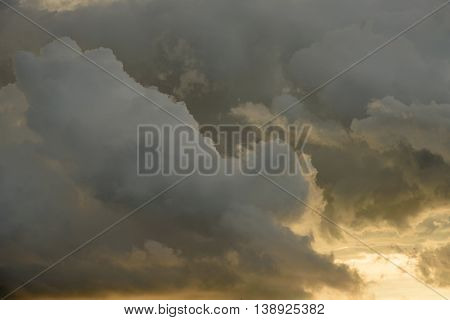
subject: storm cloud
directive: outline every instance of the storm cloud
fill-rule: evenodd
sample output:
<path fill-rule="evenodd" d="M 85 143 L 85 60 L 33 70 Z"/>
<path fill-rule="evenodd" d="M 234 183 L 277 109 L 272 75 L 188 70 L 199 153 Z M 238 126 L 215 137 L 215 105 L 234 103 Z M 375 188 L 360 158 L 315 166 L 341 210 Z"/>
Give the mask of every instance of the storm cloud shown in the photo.
<path fill-rule="evenodd" d="M 261 124 L 431 10 L 443 1 L 333 0 L 209 0 L 111 0 L 31 1 L 9 0 L 11 4 L 49 30 L 85 51 L 87 55 L 194 127 L 206 123 L 240 123 Z M 177 177 L 137 178 L 135 156 L 136 124 L 175 124 L 174 119 L 68 50 L 4 6 L 0 4 L 0 162 L 1 245 L 8 261 L 0 263 L 3 288 L 5 292 L 75 245 L 175 181 Z M 449 10 L 443 10 L 338 80 L 276 119 L 278 125 L 314 126 L 305 149 L 315 174 L 311 178 L 278 176 L 277 182 L 305 200 L 312 196 L 311 189 L 317 190 L 321 213 L 353 230 L 393 228 L 402 233 L 425 211 L 448 206 L 450 193 L 450 82 Z M 195 175 L 118 230 L 30 287 L 29 295 L 97 295 L 116 291 L 168 293 L 179 290 L 230 297 L 311 297 L 323 287 L 337 288 L 347 293 L 359 290 L 362 279 L 346 266 L 334 263 L 332 255 L 322 255 L 313 250 L 314 237 L 295 234 L 285 224 L 303 218 L 304 208 L 259 177 L 217 175 L 211 178 Z M 320 235 L 339 240 L 341 236 L 333 226 L 323 222 Z M 444 250 L 424 255 L 423 271 L 440 263 L 429 255 L 445 255 Z M 81 276 L 98 281 L 79 284 Z M 108 272 L 101 271 L 100 265 L 108 266 Z M 46 249 L 50 240 L 55 247 Z"/>
<path fill-rule="evenodd" d="M 174 119 L 59 43 L 53 42 L 42 49 L 39 56 L 29 53 L 19 53 L 16 59 L 17 86 L 9 86 L 2 89 L 2 95 L 22 102 L 26 98 L 28 106 L 15 105 L 15 117 L 22 119 L 20 128 L 3 128 L 15 133 L 22 129 L 24 139 L 2 142 L 1 175 L 1 206 L 2 286 L 5 293 L 70 249 L 175 181 L 177 176 L 136 177 L 136 129 L 138 124 L 145 123 L 160 125 L 174 123 Z M 205 177 L 196 174 L 109 235 L 34 283 L 19 296 L 70 296 L 128 292 L 136 294 L 171 293 L 181 290 L 195 291 L 205 298 L 210 292 L 221 297 L 246 298 L 276 297 L 280 298 L 311 297 L 314 290 L 325 287 L 356 293 L 363 283 L 357 274 L 346 266 L 333 263 L 333 256 L 317 254 L 312 248 L 310 236 L 298 236 L 282 224 L 287 217 L 301 216 L 304 210 L 301 204 L 257 176 L 225 175 L 220 172 L 217 176 Z M 84 53 L 89 57 L 156 101 L 191 125 L 197 126 L 184 104 L 177 103 L 154 88 L 145 88 L 135 82 L 124 72 L 121 64 L 109 49 L 97 49 Z M 281 176 L 276 178 L 278 182 L 300 197 L 308 197 L 308 182 L 300 176 Z M 4 98 L 2 112 L 10 109 Z M 78 46 L 69 39 L 64 39 L 73 46 Z"/>

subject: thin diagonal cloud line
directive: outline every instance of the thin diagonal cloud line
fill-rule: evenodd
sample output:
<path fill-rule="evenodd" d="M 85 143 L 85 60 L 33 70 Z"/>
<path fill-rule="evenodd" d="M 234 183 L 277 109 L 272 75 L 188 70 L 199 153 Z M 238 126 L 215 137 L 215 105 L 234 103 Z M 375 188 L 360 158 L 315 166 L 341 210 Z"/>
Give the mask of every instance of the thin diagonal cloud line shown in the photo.
<path fill-rule="evenodd" d="M 30 23 L 60 43 L 80 56 L 88 62 L 101 70 L 111 77 L 125 86 L 138 95 L 142 97 L 153 104 L 162 111 L 181 123 L 188 125 L 187 123 L 166 109 L 160 104 L 154 100 L 138 90 L 120 78 L 116 75 L 105 68 L 87 56 L 82 52 L 78 50 L 69 44 L 41 25 L 12 6 L 7 3 L 3 0 L 0 1 L 3 4 L 19 16 L 23 18 Z"/>
<path fill-rule="evenodd" d="M 259 175 L 282 191 L 283 191 L 311 210 L 314 213 L 343 232 L 385 260 L 393 265 L 401 271 L 409 275 L 413 279 L 438 295 L 443 299 L 448 300 L 448 298 L 426 283 L 415 276 L 404 268 L 394 262 L 385 255 L 351 232 L 320 212 L 321 211 L 311 206 L 303 200 L 296 195 L 285 188 L 267 176 L 261 173 L 257 173 Z"/>
<path fill-rule="evenodd" d="M 308 93 L 300 99 L 294 102 L 281 111 L 276 114 L 272 118 L 261 125 L 260 128 L 264 127 L 269 124 L 277 118 L 285 113 L 291 109 L 295 106 L 303 102 L 318 92 L 343 76 L 359 65 L 361 64 L 391 44 L 404 35 L 436 14 L 445 8 L 450 4 L 450 0 L 445 2 L 421 18 L 417 20 L 412 24 L 395 35 L 356 61 L 351 64 L 341 71 Z"/>
<path fill-rule="evenodd" d="M 125 215 L 114 222 L 92 237 L 81 244 L 77 247 L 60 258 L 41 271 L 7 294 L 1 298 L 4 300 L 11 296 L 37 279 L 53 269 L 60 264 L 83 249 L 97 240 L 128 219 L 140 211 L 165 194 L 173 189 L 187 179 L 193 175 L 193 173 L 183 177 L 172 184 L 168 187 L 159 192 L 151 198 L 140 205 Z"/>

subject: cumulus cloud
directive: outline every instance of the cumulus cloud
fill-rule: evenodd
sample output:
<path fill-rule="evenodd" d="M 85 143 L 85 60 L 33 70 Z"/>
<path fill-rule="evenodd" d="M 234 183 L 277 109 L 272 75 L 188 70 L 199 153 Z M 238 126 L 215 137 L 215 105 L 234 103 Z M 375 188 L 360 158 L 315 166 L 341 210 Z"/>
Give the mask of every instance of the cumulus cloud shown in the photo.
<path fill-rule="evenodd" d="M 428 1 L 350 0 L 289 1 L 242 0 L 169 0 L 27 1 L 9 0 L 26 14 L 59 36 L 70 36 L 86 51 L 89 56 L 115 71 L 129 84 L 162 103 L 190 124 L 238 122 L 262 123 L 441 3 L 437 0 Z M 276 125 L 313 124 L 306 150 L 316 171 L 313 181 L 321 190 L 325 214 L 350 227 L 382 227 L 386 223 L 404 230 L 412 219 L 424 211 L 448 204 L 449 187 L 448 118 L 449 100 L 449 47 L 446 39 L 450 25 L 449 12 L 444 10 L 303 103 L 276 120 Z M 68 52 L 59 60 L 59 45 L 50 44 L 39 58 L 30 53 L 18 55 L 15 71 L 13 62 L 18 49 L 36 53 L 52 39 L 0 5 L 0 86 L 16 83 L 1 91 L 0 143 L 39 156 L 46 169 L 60 171 L 75 186 L 73 197 L 100 206 L 94 212 L 118 213 L 140 202 L 143 197 L 172 181 L 158 178 L 153 183 L 130 176 L 135 164 L 128 156 L 136 122 L 146 118 L 158 123 L 172 123 L 172 119 L 99 74 L 93 72 Z M 151 256 L 144 241 L 154 241 L 186 263 L 184 254 L 198 252 L 183 244 L 240 230 L 235 223 L 213 227 L 213 223 L 236 211 L 271 213 L 278 220 L 301 216 L 301 211 L 285 197 L 271 196 L 273 191 L 242 177 L 218 177 L 212 183 L 194 176 L 191 181 L 200 192 L 174 193 L 192 213 L 187 220 L 181 213 L 178 241 L 166 236 L 168 229 L 150 230 L 159 236 L 136 232 L 137 241 L 116 255 L 127 258 L 133 249 L 138 257 Z M 232 266 L 221 273 L 222 278 L 233 279 L 243 274 L 242 251 L 236 249 L 235 241 L 223 236 L 220 253 L 197 260 L 220 266 L 224 260 Z M 282 178 L 279 182 L 305 196 L 311 190 L 309 183 Z M 259 263 L 249 262 L 244 265 L 271 266 L 266 258 L 254 253 L 260 249 L 246 255 L 260 258 Z M 205 267 L 192 272 L 197 284 L 205 282 Z M 177 212 L 179 208 L 162 206 L 154 212 Z M 152 218 L 167 224 L 170 219 L 161 214 Z M 195 227 L 206 215 L 210 224 Z M 74 90 L 65 92 L 58 83 L 65 83 Z M 222 214 L 208 215 L 213 205 Z M 262 218 L 262 224 L 269 229 L 275 226 Z M 184 263 L 175 267 L 186 272 Z M 184 282 L 177 277 L 174 286 Z M 203 203 L 202 210 L 197 210 L 197 203 Z M 81 76 L 87 87 L 79 84 Z M 16 110 L 7 105 L 21 105 Z M 307 292 L 306 283 L 300 291 Z M 277 226 L 274 233 L 282 233 Z M 213 194 L 223 195 L 219 200 Z"/>
<path fill-rule="evenodd" d="M 305 149 L 311 156 L 311 163 L 316 171 L 315 181 L 322 190 L 325 203 L 324 213 L 335 220 L 357 228 L 376 223 L 380 225 L 386 222 L 402 229 L 408 226 L 411 219 L 425 210 L 447 205 L 450 188 L 450 166 L 447 160 L 448 143 L 442 133 L 449 129 L 448 118 L 448 106 L 433 104 L 429 106 L 419 105 L 406 106 L 393 98 L 386 98 L 368 105 L 369 117 L 359 120 L 354 120 L 349 130 L 338 121 L 320 118 L 310 111 L 306 105 L 301 105 L 286 117 L 278 119 L 278 125 L 294 124 L 298 127 L 307 124 L 313 125 L 313 129 Z M 232 115 L 251 123 L 264 123 L 279 111 L 279 105 L 295 102 L 295 98 L 287 95 L 275 98 L 271 106 L 243 104 L 231 110 Z M 336 229 L 325 223 L 324 228 L 335 235 Z"/>
<path fill-rule="evenodd" d="M 1 230 L 2 263 L 1 267 L 2 291 L 6 292 L 99 230 L 176 180 L 177 176 L 158 176 L 146 178 L 136 176 L 136 127 L 143 122 L 156 125 L 175 124 L 175 120 L 59 43 L 53 42 L 42 49 L 39 55 L 23 52 L 16 57 L 17 85 L 29 104 L 25 113 L 21 104 L 16 105 L 29 128 L 40 140 L 28 142 L 17 141 L 1 144 L 0 176 Z M 207 297 L 208 292 L 220 292 L 220 297 L 277 298 L 311 297 L 315 288 L 328 287 L 355 293 L 362 284 L 360 277 L 346 266 L 334 263 L 332 256 L 319 254 L 313 250 L 310 236 L 295 235 L 282 221 L 303 215 L 303 207 L 257 176 L 226 175 L 222 172 L 216 176 L 206 177 L 195 174 L 181 185 L 109 235 L 22 291 L 22 296 L 56 296 L 97 295 L 122 292 L 168 294 L 180 290 L 194 290 Z M 184 104 L 176 102 L 156 89 L 141 86 L 125 73 L 122 65 L 109 49 L 96 49 L 84 52 L 89 57 L 193 126 L 198 126 Z M 308 183 L 300 176 L 279 176 L 277 181 L 300 197 L 308 197 Z M 3 103 L 1 111 L 21 96 L 15 87 L 15 96 Z M 8 96 L 11 87 L 2 88 L 1 96 Z M 75 48 L 77 43 L 65 38 Z M 221 158 L 222 162 L 235 160 Z"/>
<path fill-rule="evenodd" d="M 324 194 L 327 201 L 326 213 L 330 216 L 355 226 L 363 226 L 371 222 L 387 222 L 399 227 L 403 228 L 409 225 L 409 220 L 427 209 L 447 204 L 449 186 L 448 182 L 449 166 L 441 157 L 426 150 L 415 150 L 407 145 L 400 145 L 397 149 L 381 152 L 371 149 L 365 144 L 356 143 L 343 149 L 314 147 L 312 162 L 318 171 L 317 178 L 318 185 L 324 189 Z M 332 164 L 326 162 L 327 158 L 335 159 Z"/>

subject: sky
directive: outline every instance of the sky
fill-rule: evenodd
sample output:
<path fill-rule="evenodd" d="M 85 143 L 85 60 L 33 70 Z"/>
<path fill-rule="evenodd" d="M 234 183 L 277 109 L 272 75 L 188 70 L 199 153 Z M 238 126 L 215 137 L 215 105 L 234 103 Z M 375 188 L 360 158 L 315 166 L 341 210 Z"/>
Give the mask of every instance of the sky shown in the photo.
<path fill-rule="evenodd" d="M 136 176 L 136 129 L 139 124 L 176 125 L 178 121 L 135 92 L 140 92 L 195 129 L 204 124 L 261 124 L 435 8 L 444 1 L 389 0 L 208 0 L 7 0 L 9 4 L 115 76 L 116 80 L 0 3 L 0 292 L 3 296 L 89 238 L 177 180 L 178 175 L 146 177 Z M 313 126 L 304 151 L 314 172 L 310 175 L 278 175 L 274 181 L 307 203 L 308 207 L 259 176 L 227 175 L 221 168 L 236 160 L 217 149 L 221 169 L 214 177 L 195 174 L 139 213 L 11 296 L 20 299 L 108 298 L 211 299 L 439 299 L 450 294 L 450 41 L 450 13 L 448 8 L 436 14 L 339 79 L 277 118 L 278 126 Z M 274 141 L 265 142 L 281 155 L 287 147 Z"/>

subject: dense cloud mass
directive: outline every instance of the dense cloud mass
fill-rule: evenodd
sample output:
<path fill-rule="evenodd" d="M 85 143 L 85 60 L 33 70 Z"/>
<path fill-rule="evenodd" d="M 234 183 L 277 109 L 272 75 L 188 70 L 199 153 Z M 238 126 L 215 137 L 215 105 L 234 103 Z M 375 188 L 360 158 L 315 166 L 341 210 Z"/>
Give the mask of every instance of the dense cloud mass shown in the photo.
<path fill-rule="evenodd" d="M 345 130 L 337 122 L 321 120 L 309 112 L 303 105 L 296 112 L 297 120 L 293 121 L 299 127 L 303 124 L 312 124 L 314 129 L 305 150 L 312 155 L 311 162 L 317 171 L 316 182 L 323 190 L 325 205 L 324 213 L 335 220 L 359 228 L 374 222 L 380 223 L 387 222 L 402 229 L 409 224 L 409 220 L 425 210 L 447 205 L 450 193 L 450 166 L 447 160 L 448 142 L 438 133 L 448 131 L 447 107 L 438 105 L 408 107 L 390 98 L 371 103 L 368 108 L 370 116 L 361 120 L 355 120 L 349 130 Z M 238 119 L 250 122 L 263 123 L 277 112 L 280 103 L 289 105 L 289 101 L 295 101 L 294 97 L 284 96 L 275 100 L 271 108 L 260 105 L 241 105 L 231 111 Z M 335 235 L 336 229 L 325 222 L 324 227 Z M 282 126 L 290 122 L 283 116 L 278 124 Z M 427 136 L 431 143 L 426 143 Z"/>
<path fill-rule="evenodd" d="M 84 48 L 96 48 L 100 46 L 111 48 L 125 65 L 125 70 L 141 83 L 158 86 L 164 93 L 173 94 L 187 103 L 199 121 L 219 122 L 233 105 L 240 101 L 269 102 L 284 89 L 295 90 L 300 95 L 326 79 L 420 17 L 440 2 L 435 0 L 424 3 L 420 1 L 394 4 L 388 0 L 340 1 L 321 0 L 275 1 L 264 0 L 228 1 L 178 0 L 154 1 L 70 1 L 65 3 L 82 3 L 91 5 L 75 6 L 71 10 L 57 11 L 59 1 L 28 1 L 22 6 L 26 13 L 59 36 L 71 36 Z M 323 92 L 319 97 L 319 106 L 312 107 L 325 115 L 336 117 L 347 124 L 355 116 L 364 117 L 365 105 L 370 99 L 393 95 L 407 103 L 416 98 L 428 103 L 430 99 L 440 100 L 449 97 L 446 89 L 448 64 L 445 58 L 445 32 L 449 27 L 446 11 L 421 26 L 417 32 L 399 40 L 378 56 Z M 3 68 L 11 68 L 10 59 L 17 49 L 37 49 L 49 40 L 47 36 L 10 12 L 3 12 L 2 40 L 5 38 Z M 22 31 L 28 41 L 17 41 Z M 422 78 L 434 85 L 421 86 Z"/>
<path fill-rule="evenodd" d="M 175 120 L 59 43 L 53 42 L 42 49 L 39 56 L 21 52 L 16 59 L 17 86 L 8 86 L 1 90 L 2 113 L 15 120 L 16 126 L 2 128 L 7 136 L 15 134 L 17 139 L 2 141 L 1 176 L 0 182 L 2 264 L 1 269 L 3 291 L 10 289 L 63 253 L 175 181 L 177 176 L 136 177 L 135 141 L 137 125 L 141 123 L 160 125 L 174 123 Z M 282 225 L 282 221 L 302 214 L 303 208 L 289 196 L 275 193 L 277 189 L 257 176 L 225 175 L 220 173 L 216 176 L 206 177 L 195 175 L 146 209 L 112 234 L 31 286 L 28 292 L 43 295 L 94 295 L 109 291 L 122 290 L 146 294 L 184 290 L 219 293 L 223 297 L 276 297 L 280 298 L 309 297 L 312 290 L 325 286 L 355 293 L 362 283 L 358 275 L 345 266 L 334 264 L 332 257 L 318 254 L 312 249 L 310 237 L 297 235 Z M 197 126 L 184 104 L 176 103 L 153 88 L 144 88 L 130 79 L 109 49 L 87 50 L 86 55 L 162 105 L 184 122 Z M 300 177 L 282 176 L 276 180 L 303 199 L 308 196 L 308 182 Z M 65 38 L 74 48 L 77 43 Z M 24 95 L 30 106 L 23 105 Z"/>
<path fill-rule="evenodd" d="M 239 123 L 262 124 L 309 92 L 443 2 L 439 1 L 345 0 L 69 0 L 6 1 L 49 30 L 84 51 L 92 59 L 193 127 L 206 123 Z M 175 181 L 177 176 L 136 178 L 136 124 L 176 124 L 176 120 L 59 44 L 42 31 L 0 4 L 0 174 L 1 242 L 0 284 L 5 292 L 97 231 Z M 450 11 L 444 9 L 333 83 L 273 121 L 276 125 L 314 126 L 305 149 L 314 175 L 310 178 L 281 176 L 275 180 L 304 200 L 311 196 L 323 214 L 352 230 L 393 228 L 397 232 L 406 232 L 425 212 L 448 207 L 450 196 Z M 205 292 L 223 297 L 309 297 L 325 286 L 353 294 L 363 283 L 354 271 L 313 250 L 314 237 L 294 234 L 287 224 L 305 217 L 301 204 L 260 178 L 220 174 L 211 178 L 195 175 L 94 246 L 39 281 L 22 294 L 58 295 L 99 295 L 110 292 L 172 293 L 177 289 L 192 293 Z M 449 284 L 448 272 L 443 271 L 445 247 L 423 253 L 420 272 L 434 275 L 426 280 L 438 286 Z M 319 236 L 335 241 L 343 236 L 332 225 L 322 222 Z M 419 227 L 433 228 L 437 218 L 429 217 Z M 97 282 L 81 282 L 81 278 L 93 278 Z M 273 142 L 282 153 L 288 148 Z M 449 240 L 446 230 L 439 240 Z M 221 165 L 233 160 L 221 158 Z"/>

